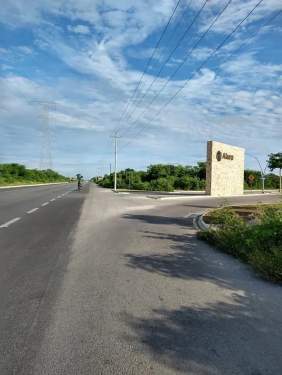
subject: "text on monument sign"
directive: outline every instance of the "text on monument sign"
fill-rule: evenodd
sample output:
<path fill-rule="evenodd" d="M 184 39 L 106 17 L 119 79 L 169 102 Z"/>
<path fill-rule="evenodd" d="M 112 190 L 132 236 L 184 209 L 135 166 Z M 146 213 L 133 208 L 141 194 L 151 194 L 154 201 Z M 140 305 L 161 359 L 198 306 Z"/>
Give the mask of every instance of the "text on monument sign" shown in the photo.
<path fill-rule="evenodd" d="M 218 151 L 216 155 L 216 159 L 219 161 L 221 161 L 223 159 L 230 160 L 234 160 L 234 156 L 230 154 L 224 152 L 223 154 L 221 151 Z"/>

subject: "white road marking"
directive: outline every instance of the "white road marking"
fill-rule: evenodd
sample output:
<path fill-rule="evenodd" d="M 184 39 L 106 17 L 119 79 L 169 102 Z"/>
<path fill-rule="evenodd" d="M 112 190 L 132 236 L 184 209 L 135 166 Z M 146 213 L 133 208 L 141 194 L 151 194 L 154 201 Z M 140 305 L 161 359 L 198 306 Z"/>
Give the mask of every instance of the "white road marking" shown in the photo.
<path fill-rule="evenodd" d="M 54 198 L 49 201 L 52 202 L 53 202 L 57 199 L 55 198 Z"/>
<path fill-rule="evenodd" d="M 48 205 L 49 203 L 50 202 L 46 202 L 44 203 L 40 206 L 44 207 Z"/>
<path fill-rule="evenodd" d="M 4 224 L 0 225 L 0 228 L 6 228 L 10 226 L 12 224 L 20 220 L 22 218 L 18 217 L 16 218 L 15 218 L 9 221 Z"/>
<path fill-rule="evenodd" d="M 35 208 L 33 209 L 32 209 L 26 212 L 27 214 L 31 214 L 37 211 L 39 208 Z"/>
<path fill-rule="evenodd" d="M 61 196 L 57 196 L 57 199 L 59 199 L 63 197 L 60 195 Z"/>

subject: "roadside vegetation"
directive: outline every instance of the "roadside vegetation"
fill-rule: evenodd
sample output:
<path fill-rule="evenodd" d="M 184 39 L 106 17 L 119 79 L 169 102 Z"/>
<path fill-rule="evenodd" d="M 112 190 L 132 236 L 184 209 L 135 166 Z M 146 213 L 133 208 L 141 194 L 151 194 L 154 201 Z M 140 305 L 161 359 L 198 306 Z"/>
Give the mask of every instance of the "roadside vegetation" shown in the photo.
<path fill-rule="evenodd" d="M 267 162 L 268 163 L 268 167 L 271 171 L 275 170 L 279 170 L 279 191 L 282 192 L 282 152 L 277 152 L 279 153 L 271 153 Z"/>
<path fill-rule="evenodd" d="M 196 166 L 189 166 L 162 164 L 150 165 L 147 169 L 147 171 L 137 171 L 133 169 L 128 169 L 118 172 L 117 177 L 117 188 L 120 189 L 145 190 L 150 191 L 163 191 L 186 190 L 205 190 L 206 168 L 206 163 L 202 162 L 198 162 Z M 255 190 L 257 189 L 261 189 L 261 173 L 254 170 L 246 170 L 244 175 L 245 189 Z M 114 174 L 112 173 L 107 175 L 93 178 L 92 181 L 106 188 L 113 188 L 114 184 Z M 273 173 L 265 174 L 265 189 L 279 189 L 279 176 Z"/>
<path fill-rule="evenodd" d="M 205 183 L 206 167 L 205 163 L 200 162 L 195 166 L 169 165 L 162 164 L 150 165 L 147 169 L 147 171 L 136 171 L 133 169 L 127 169 L 118 173 L 117 178 L 117 189 L 124 189 L 162 191 L 187 190 L 205 190 Z M 95 178 L 92 180 L 100 185 L 100 186 L 108 188 L 113 188 L 114 180 L 114 173 L 106 175 L 102 178 Z"/>
<path fill-rule="evenodd" d="M 262 189 L 261 174 L 261 172 L 254 170 L 247 169 L 244 173 L 244 189 L 247 190 L 258 190 Z M 265 174 L 265 189 L 272 189 L 276 190 L 279 189 L 280 182 L 279 181 L 279 176 L 273 173 L 267 173 L 269 174 Z"/>
<path fill-rule="evenodd" d="M 263 205 L 255 207 L 247 219 L 245 214 L 241 215 L 239 210 L 228 207 L 217 209 L 209 213 L 208 220 L 211 225 L 209 230 L 199 232 L 199 238 L 208 242 L 223 251 L 236 257 L 249 264 L 264 278 L 278 283 L 282 283 L 282 204 L 276 205 Z M 241 212 L 247 212 L 247 210 Z"/>
<path fill-rule="evenodd" d="M 23 165 L 18 164 L 14 163 L 9 164 L 0 164 L 0 186 L 6 185 L 31 184 L 41 183 L 64 182 L 68 182 L 70 178 L 67 178 L 54 171 L 49 169 L 47 170 L 28 169 Z"/>

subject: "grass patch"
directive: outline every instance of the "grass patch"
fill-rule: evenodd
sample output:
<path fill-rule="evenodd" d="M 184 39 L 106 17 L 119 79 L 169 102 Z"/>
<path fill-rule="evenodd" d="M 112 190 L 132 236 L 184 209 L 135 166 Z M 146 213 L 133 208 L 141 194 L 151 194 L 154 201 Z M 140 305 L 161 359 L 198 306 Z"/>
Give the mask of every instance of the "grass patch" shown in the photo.
<path fill-rule="evenodd" d="M 263 277 L 274 282 L 282 283 L 282 204 L 275 205 L 259 205 L 252 212 L 252 224 L 241 215 L 233 207 L 227 207 L 215 210 L 209 213 L 210 223 L 215 225 L 207 231 L 198 233 L 199 237 L 227 253 L 231 254 L 236 257 L 249 264 Z"/>

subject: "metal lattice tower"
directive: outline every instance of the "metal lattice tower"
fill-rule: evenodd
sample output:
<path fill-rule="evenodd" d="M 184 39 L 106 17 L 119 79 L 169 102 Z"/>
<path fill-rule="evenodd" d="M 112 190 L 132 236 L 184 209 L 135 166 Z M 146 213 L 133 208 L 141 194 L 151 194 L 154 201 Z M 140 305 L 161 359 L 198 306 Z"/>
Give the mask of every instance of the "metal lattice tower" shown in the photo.
<path fill-rule="evenodd" d="M 50 112 L 56 110 L 56 103 L 51 101 L 45 101 L 37 100 L 36 103 L 40 105 L 40 114 L 39 119 L 40 117 L 41 131 L 41 141 L 40 158 L 40 162 L 39 167 L 41 170 L 46 169 L 52 169 L 53 164 L 52 161 L 52 134 L 50 124 Z"/>

